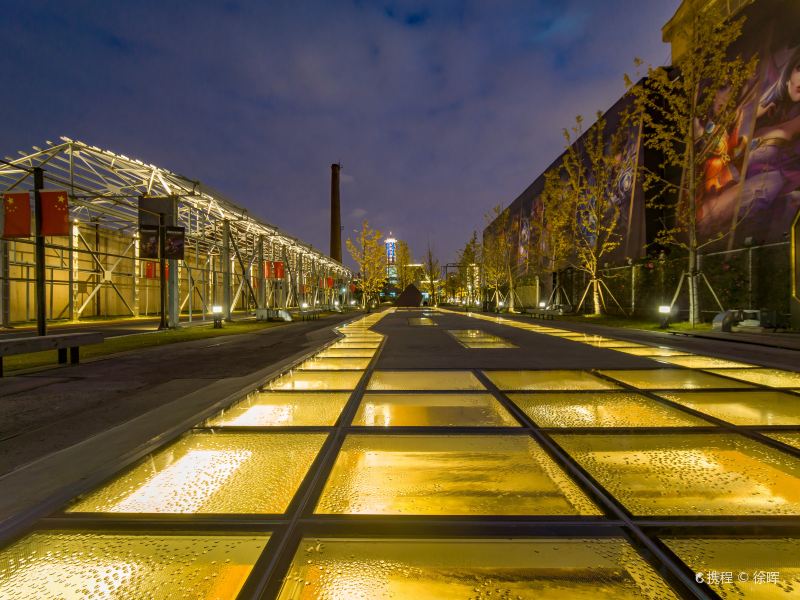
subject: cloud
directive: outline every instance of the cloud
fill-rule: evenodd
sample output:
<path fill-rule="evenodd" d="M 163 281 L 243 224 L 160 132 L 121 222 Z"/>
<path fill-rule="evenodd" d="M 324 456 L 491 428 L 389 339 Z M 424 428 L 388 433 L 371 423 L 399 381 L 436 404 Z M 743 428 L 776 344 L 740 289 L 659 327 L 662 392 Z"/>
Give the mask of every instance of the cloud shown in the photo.
<path fill-rule="evenodd" d="M 327 248 L 330 163 L 341 160 L 347 169 L 342 174 L 342 203 L 346 232 L 356 228 L 367 213 L 374 228 L 404 232 L 415 255 L 423 253 L 428 238 L 435 240 L 442 262 L 449 262 L 474 230 L 483 228 L 483 215 L 495 204 L 509 204 L 562 150 L 560 131 L 578 114 L 591 115 L 610 106 L 624 90 L 622 76 L 636 55 L 663 65 L 669 49 L 660 42 L 660 28 L 678 6 L 680 0 L 646 3 L 624 0 L 594 3 L 578 0 L 510 0 L 492 3 L 475 0 L 399 1 L 386 3 L 312 1 L 255 3 L 195 1 L 188 10 L 180 1 L 143 0 L 136 3 L 74 3 L 7 1 L 0 29 L 5 46 L 0 65 L 15 91 L 3 97 L 6 112 L 16 117 L 4 122 L 3 156 L 64 134 L 172 169 L 215 187 L 247 209 L 317 247 Z"/>

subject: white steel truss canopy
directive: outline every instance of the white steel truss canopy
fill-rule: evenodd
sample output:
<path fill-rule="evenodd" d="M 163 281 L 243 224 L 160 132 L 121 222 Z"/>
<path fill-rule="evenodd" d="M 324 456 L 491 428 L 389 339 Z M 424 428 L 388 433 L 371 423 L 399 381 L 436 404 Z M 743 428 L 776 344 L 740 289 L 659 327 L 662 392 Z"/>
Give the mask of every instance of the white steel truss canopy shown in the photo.
<path fill-rule="evenodd" d="M 32 152 L 18 151 L 19 157 L 4 157 L 10 164 L 0 163 L 0 190 L 28 189 L 32 184 L 31 168 L 38 167 L 44 168 L 45 187 L 67 188 L 70 196 L 70 217 L 78 221 L 96 223 L 105 228 L 133 235 L 138 229 L 138 197 L 143 196 L 174 196 L 178 198 L 178 224 L 185 227 L 187 240 L 209 254 L 217 254 L 223 243 L 223 223 L 228 220 L 231 236 L 239 248 L 251 248 L 262 235 L 266 246 L 265 258 L 280 259 L 295 257 L 315 263 L 317 272 L 325 272 L 339 279 L 351 279 L 352 273 L 343 265 L 277 228 L 248 214 L 247 210 L 226 199 L 222 195 L 199 182 L 157 166 L 62 136 L 60 144 L 47 141 L 44 148 L 34 146 Z"/>

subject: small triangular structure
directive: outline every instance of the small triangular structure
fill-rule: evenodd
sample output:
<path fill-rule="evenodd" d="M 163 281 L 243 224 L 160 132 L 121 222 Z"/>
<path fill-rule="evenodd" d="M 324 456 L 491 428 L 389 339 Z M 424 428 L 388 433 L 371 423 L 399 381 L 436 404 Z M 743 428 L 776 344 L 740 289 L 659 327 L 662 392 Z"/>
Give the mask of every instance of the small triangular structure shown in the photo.
<path fill-rule="evenodd" d="M 395 302 L 395 306 L 400 307 L 420 307 L 422 302 L 422 293 L 413 284 L 409 284 L 397 298 Z"/>

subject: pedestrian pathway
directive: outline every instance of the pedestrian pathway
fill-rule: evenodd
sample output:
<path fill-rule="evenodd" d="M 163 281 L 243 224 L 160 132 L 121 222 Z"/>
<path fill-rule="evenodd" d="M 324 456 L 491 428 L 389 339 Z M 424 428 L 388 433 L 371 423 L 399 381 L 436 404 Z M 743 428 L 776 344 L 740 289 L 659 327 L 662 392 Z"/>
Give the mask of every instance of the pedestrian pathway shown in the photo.
<path fill-rule="evenodd" d="M 397 310 L 370 315 L 340 328 L 342 338 L 140 461 L 126 466 L 107 482 L 85 492 L 0 550 L 0 598 L 31 598 L 68 596 L 107 597 L 123 591 L 129 597 L 250 598 L 670 598 L 683 597 L 790 598 L 800 591 L 800 375 L 794 372 L 677 350 L 477 314 Z M 564 368 L 540 368 L 547 360 Z"/>

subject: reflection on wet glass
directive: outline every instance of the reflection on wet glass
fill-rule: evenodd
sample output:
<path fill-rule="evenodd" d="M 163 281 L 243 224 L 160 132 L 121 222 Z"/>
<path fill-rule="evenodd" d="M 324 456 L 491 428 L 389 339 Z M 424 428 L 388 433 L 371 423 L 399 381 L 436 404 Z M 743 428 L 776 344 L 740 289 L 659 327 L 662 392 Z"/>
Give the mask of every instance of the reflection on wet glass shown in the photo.
<path fill-rule="evenodd" d="M 602 485 L 615 496 L 635 515 L 800 515 L 800 461 L 784 453 L 736 434 L 598 435 L 556 434 L 552 437 Z"/>
<path fill-rule="evenodd" d="M 342 357 L 328 358 L 320 358 L 315 356 L 295 367 L 300 370 L 364 370 L 369 364 L 370 358 L 357 358 L 353 357 L 347 358 Z"/>
<path fill-rule="evenodd" d="M 353 425 L 386 427 L 391 426 L 518 426 L 519 424 L 491 394 L 410 394 L 406 393 L 374 394 L 366 393 L 353 421 Z"/>
<path fill-rule="evenodd" d="M 412 317 L 407 319 L 410 326 L 436 326 L 436 324 L 431 318 L 427 317 Z"/>
<path fill-rule="evenodd" d="M 589 373 L 581 371 L 554 370 L 546 371 L 484 371 L 487 377 L 501 390 L 520 391 L 555 390 L 592 390 L 615 389 L 619 387 L 615 384 L 604 380 Z"/>
<path fill-rule="evenodd" d="M 800 373 L 796 372 L 776 369 L 759 368 L 742 370 L 730 369 L 709 369 L 709 372 L 714 373 L 760 385 L 783 388 L 791 388 L 800 386 Z"/>
<path fill-rule="evenodd" d="M 265 386 L 272 390 L 296 390 L 300 391 L 317 390 L 351 390 L 355 388 L 364 372 L 362 371 L 302 371 L 296 370 L 285 374 L 269 382 Z"/>
<path fill-rule="evenodd" d="M 654 357 L 657 356 L 661 357 L 680 356 L 686 356 L 690 353 L 667 348 L 651 347 L 644 347 L 642 348 L 621 348 L 616 350 L 616 351 L 636 356 Z"/>
<path fill-rule="evenodd" d="M 44 531 L 31 534 L 0 551 L 0 599 L 17 600 L 100 598 L 149 598 L 166 599 L 180 596 L 195 599 L 232 599 L 236 597 L 269 538 L 269 534 L 252 535 L 91 533 L 71 531 Z"/>
<path fill-rule="evenodd" d="M 517 348 L 517 346 L 498 336 L 490 334 L 478 329 L 468 329 L 466 330 L 449 330 L 446 332 L 453 337 L 463 346 L 469 348 Z"/>
<path fill-rule="evenodd" d="M 718 368 L 750 368 L 755 366 L 750 364 L 712 357 L 696 355 L 689 356 L 665 357 L 656 359 L 660 362 L 684 367 L 697 369 Z"/>
<path fill-rule="evenodd" d="M 264 433 L 245 434 L 223 433 L 192 433 L 150 457 L 145 458 L 136 466 L 71 506 L 68 512 L 157 513 L 255 513 L 266 514 L 283 513 L 326 438 L 326 434 Z"/>
<path fill-rule="evenodd" d="M 471 371 L 433 371 L 415 370 L 413 371 L 375 371 L 370 379 L 367 390 L 375 390 L 482 390 L 486 389 Z"/>
<path fill-rule="evenodd" d="M 370 358 L 375 354 L 375 350 L 367 348 L 335 348 L 331 347 L 317 354 L 316 357 L 321 358 L 352 358 L 350 357 Z"/>
<path fill-rule="evenodd" d="M 613 538 L 597 539 L 512 539 L 496 540 L 334 539 L 303 538 L 279 594 L 279 600 L 293 600 L 309 598 L 363 598 L 371 600 L 402 599 L 430 600 L 441 599 L 463 600 L 484 598 L 538 600 L 553 598 L 566 598 L 577 600 L 605 597 L 621 600 L 647 598 L 652 600 L 676 598 L 662 579 L 625 540 Z"/>
<path fill-rule="evenodd" d="M 702 573 L 704 581 L 724 599 L 754 599 L 793 598 L 800 594 L 800 541 L 796 538 L 739 538 L 729 537 L 699 538 L 662 538 L 666 545 L 696 573 Z M 720 573 L 732 573 L 731 581 L 721 581 Z M 709 575 L 712 571 L 718 576 Z"/>
<path fill-rule="evenodd" d="M 459 436 L 351 435 L 345 440 L 315 512 L 340 514 L 539 515 L 596 515 L 600 512 L 541 448 L 528 436 L 486 436 L 464 434 Z"/>
<path fill-rule="evenodd" d="M 654 427 L 709 426 L 708 422 L 635 393 L 620 392 L 574 393 L 514 393 L 507 395 L 541 427 Z"/>
<path fill-rule="evenodd" d="M 772 438 L 791 446 L 798 448 L 800 448 L 800 433 L 788 432 L 775 432 L 777 433 L 772 433 L 764 434 Z"/>
<path fill-rule="evenodd" d="M 776 391 L 736 391 L 732 392 L 707 392 L 659 393 L 663 397 L 701 412 L 738 425 L 793 425 L 800 424 L 800 397 Z"/>
<path fill-rule="evenodd" d="M 600 373 L 640 389 L 685 389 L 722 388 L 731 388 L 752 387 L 747 384 L 715 376 L 704 372 L 685 369 L 666 369 L 618 370 L 604 370 Z"/>
<path fill-rule="evenodd" d="M 272 426 L 333 426 L 350 395 L 346 393 L 265 392 L 259 392 L 234 405 L 208 421 L 205 425 L 214 427 L 239 426 L 267 427 Z"/>
<path fill-rule="evenodd" d="M 595 347 L 614 349 L 621 348 L 641 348 L 646 346 L 633 342 L 610 339 L 612 340 L 590 341 L 584 342 Z"/>

